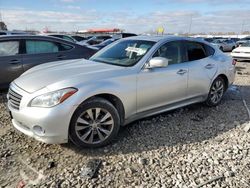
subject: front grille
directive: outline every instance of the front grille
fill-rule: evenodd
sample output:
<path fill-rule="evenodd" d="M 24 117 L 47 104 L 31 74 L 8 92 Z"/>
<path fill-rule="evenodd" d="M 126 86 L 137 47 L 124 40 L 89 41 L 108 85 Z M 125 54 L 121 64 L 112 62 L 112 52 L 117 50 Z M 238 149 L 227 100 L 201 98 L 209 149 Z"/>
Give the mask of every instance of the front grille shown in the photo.
<path fill-rule="evenodd" d="M 8 94 L 8 99 L 10 106 L 14 108 L 15 109 L 19 110 L 20 104 L 22 97 L 23 96 L 14 91 L 10 88 Z"/>

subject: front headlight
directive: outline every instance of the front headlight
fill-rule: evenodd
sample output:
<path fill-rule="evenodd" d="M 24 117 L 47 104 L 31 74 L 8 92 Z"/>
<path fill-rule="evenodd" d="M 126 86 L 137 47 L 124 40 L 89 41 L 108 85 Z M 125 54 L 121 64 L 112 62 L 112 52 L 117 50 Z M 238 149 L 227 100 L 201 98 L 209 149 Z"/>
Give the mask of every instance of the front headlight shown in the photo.
<path fill-rule="evenodd" d="M 67 88 L 63 89 L 55 91 L 38 96 L 31 100 L 29 106 L 34 107 L 42 107 L 46 108 L 55 106 L 61 103 L 78 91 L 77 89 L 73 88 Z"/>

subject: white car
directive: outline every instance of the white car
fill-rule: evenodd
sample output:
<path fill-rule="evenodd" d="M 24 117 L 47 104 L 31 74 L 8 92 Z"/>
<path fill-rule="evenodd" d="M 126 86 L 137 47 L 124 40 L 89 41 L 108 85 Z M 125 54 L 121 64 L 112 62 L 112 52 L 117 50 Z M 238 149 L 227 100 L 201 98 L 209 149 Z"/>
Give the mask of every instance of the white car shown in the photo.
<path fill-rule="evenodd" d="M 234 58 L 232 59 L 239 60 L 250 60 L 250 42 L 246 43 L 245 43 L 241 45 L 241 46 L 237 48 L 232 51 L 231 56 Z"/>

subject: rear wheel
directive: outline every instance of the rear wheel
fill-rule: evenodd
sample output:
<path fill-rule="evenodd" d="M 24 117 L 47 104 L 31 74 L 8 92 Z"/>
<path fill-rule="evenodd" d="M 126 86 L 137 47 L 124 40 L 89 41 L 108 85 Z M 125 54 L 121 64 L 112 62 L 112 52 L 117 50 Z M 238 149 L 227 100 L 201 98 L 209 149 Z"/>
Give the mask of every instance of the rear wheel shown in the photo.
<path fill-rule="evenodd" d="M 224 51 L 222 45 L 219 49 L 223 52 Z"/>
<path fill-rule="evenodd" d="M 220 77 L 219 77 L 215 79 L 211 86 L 206 103 L 209 106 L 214 106 L 218 105 L 221 101 L 223 96 L 226 89 L 226 87 L 224 79 Z"/>
<path fill-rule="evenodd" d="M 104 99 L 100 98 L 94 98 L 89 100 L 84 103 L 77 109 L 72 118 L 69 129 L 69 137 L 72 142 L 76 145 L 80 147 L 100 147 L 106 145 L 112 141 L 116 137 L 120 127 L 120 118 L 118 113 L 115 107 L 108 101 Z"/>

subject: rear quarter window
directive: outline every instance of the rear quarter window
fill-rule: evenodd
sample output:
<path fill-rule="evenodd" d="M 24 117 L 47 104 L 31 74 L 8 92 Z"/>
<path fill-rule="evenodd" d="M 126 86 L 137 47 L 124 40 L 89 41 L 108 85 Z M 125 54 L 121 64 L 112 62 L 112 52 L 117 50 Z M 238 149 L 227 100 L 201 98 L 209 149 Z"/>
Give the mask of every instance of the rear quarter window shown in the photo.
<path fill-rule="evenodd" d="M 207 56 L 211 56 L 214 55 L 215 51 L 214 48 L 213 48 L 210 46 L 205 44 L 202 46 L 204 46 L 206 53 Z"/>
<path fill-rule="evenodd" d="M 206 51 L 205 50 L 202 44 L 197 42 L 187 42 L 186 45 L 188 60 L 189 61 L 193 61 L 202 59 L 207 57 Z"/>

